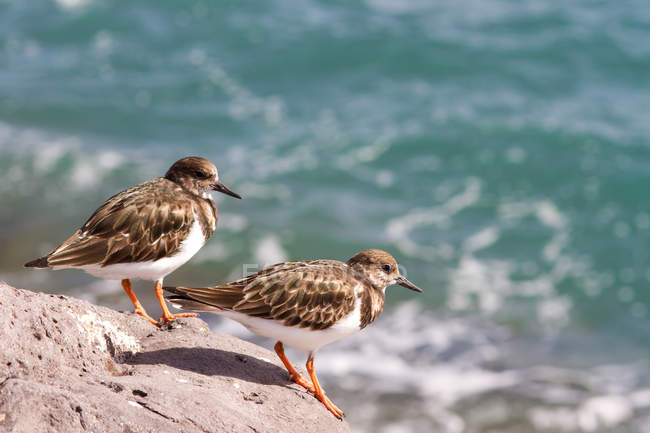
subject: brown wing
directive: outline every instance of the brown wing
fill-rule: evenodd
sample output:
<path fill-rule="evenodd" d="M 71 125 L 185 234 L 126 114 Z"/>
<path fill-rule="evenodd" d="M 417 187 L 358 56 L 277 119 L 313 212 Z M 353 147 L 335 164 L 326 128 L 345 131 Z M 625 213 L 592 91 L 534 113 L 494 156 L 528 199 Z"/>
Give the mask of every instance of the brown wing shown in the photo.
<path fill-rule="evenodd" d="M 197 302 L 224 309 L 240 312 L 251 316 L 281 321 L 287 326 L 294 326 L 316 330 L 328 328 L 354 309 L 355 301 L 354 287 L 358 282 L 347 273 L 347 265 L 338 261 L 320 260 L 314 261 L 280 263 L 243 279 L 221 286 L 202 288 L 170 287 L 165 289 L 177 295 L 170 297 L 171 301 L 181 305 L 193 305 Z"/>
<path fill-rule="evenodd" d="M 95 264 L 107 265 L 131 262 L 140 262 L 159 259 L 177 251 L 194 224 L 193 200 L 182 188 L 165 179 L 156 178 L 142 184 L 119 193 L 107 200 L 88 220 L 81 229 L 45 256 L 48 266 L 81 266 Z"/>

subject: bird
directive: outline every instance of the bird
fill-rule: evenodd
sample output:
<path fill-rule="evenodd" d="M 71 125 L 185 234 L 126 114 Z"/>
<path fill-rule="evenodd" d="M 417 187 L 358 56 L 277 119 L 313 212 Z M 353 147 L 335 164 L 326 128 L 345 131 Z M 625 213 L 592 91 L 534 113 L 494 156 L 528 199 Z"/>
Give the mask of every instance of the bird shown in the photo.
<path fill-rule="evenodd" d="M 162 288 L 163 279 L 194 256 L 215 231 L 218 217 L 217 209 L 211 194 L 214 190 L 241 200 L 239 195 L 220 182 L 217 169 L 209 160 L 191 155 L 174 162 L 163 177 L 157 177 L 115 194 L 103 203 L 80 228 L 59 245 L 44 256 L 26 263 L 24 267 L 54 269 L 78 268 L 96 277 L 112 280 L 121 280 L 121 284 L 134 306 L 135 312 L 153 324 L 159 326 L 180 317 L 192 317 L 196 315 L 191 313 L 171 314 L 164 300 Z M 130 279 L 140 279 L 154 281 L 155 294 L 162 308 L 162 317 L 157 321 L 149 315 L 135 295 Z"/>
<path fill-rule="evenodd" d="M 202 288 L 176 287 L 163 287 L 169 294 L 165 297 L 174 307 L 184 310 L 217 313 L 240 323 L 254 333 L 278 341 L 273 348 L 289 373 L 289 378 L 309 391 L 335 416 L 340 419 L 345 415 L 326 395 L 315 373 L 314 364 L 315 352 L 323 346 L 360 331 L 374 321 L 382 312 L 385 301 L 385 291 L 388 286 L 399 285 L 420 293 L 421 289 L 401 275 L 396 260 L 387 252 L 375 249 L 369 249 L 357 253 L 346 262 L 331 260 L 309 260 L 279 263 L 263 269 L 242 279 L 222 285 Z M 284 353 L 284 344 L 308 353 L 306 367 L 311 383 L 295 369 Z"/>

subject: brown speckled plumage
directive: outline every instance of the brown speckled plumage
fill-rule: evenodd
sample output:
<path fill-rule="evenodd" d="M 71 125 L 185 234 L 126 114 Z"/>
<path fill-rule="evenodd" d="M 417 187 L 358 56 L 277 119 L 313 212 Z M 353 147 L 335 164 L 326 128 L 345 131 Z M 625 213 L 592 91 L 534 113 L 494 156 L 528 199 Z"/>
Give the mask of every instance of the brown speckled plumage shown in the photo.
<path fill-rule="evenodd" d="M 203 207 L 201 202 L 210 201 L 191 194 L 178 185 L 164 178 L 156 178 L 119 193 L 107 200 L 88 220 L 81 228 L 59 246 L 46 255 L 48 266 L 81 266 L 93 264 L 109 265 L 113 264 L 152 261 L 172 255 L 178 251 L 183 240 L 188 236 L 197 214 L 206 240 L 212 235 L 216 227 L 217 213 L 213 203 Z M 203 211 L 208 206 L 209 212 Z"/>
<path fill-rule="evenodd" d="M 99 207 L 79 230 L 43 257 L 27 264 L 26 266 L 49 267 L 76 267 L 98 264 L 104 266 L 115 264 L 153 261 L 175 254 L 188 235 L 197 217 L 206 240 L 215 232 L 217 221 L 217 209 L 212 200 L 203 197 L 188 177 L 177 176 L 173 166 L 164 178 L 155 178 L 116 194 Z M 205 164 L 213 165 L 201 158 L 185 158 L 191 160 L 198 169 Z"/>
<path fill-rule="evenodd" d="M 363 329 L 375 320 L 379 315 L 383 309 L 385 301 L 385 294 L 383 291 L 371 290 L 364 290 L 362 295 L 361 310 L 361 317 L 360 328 Z"/>
<path fill-rule="evenodd" d="M 342 279 L 346 271 L 344 263 L 326 260 L 281 263 L 267 268 L 246 278 L 222 286 L 203 288 L 165 288 L 173 293 L 180 291 L 186 296 L 198 301 L 217 307 L 244 313 L 251 316 L 280 321 L 287 326 L 295 326 L 317 330 L 329 328 L 338 320 L 351 312 L 354 307 L 354 288 L 358 281 Z"/>
<path fill-rule="evenodd" d="M 173 287 L 164 288 L 175 295 L 168 298 L 177 304 L 201 310 L 201 304 L 222 309 L 230 310 L 261 318 L 279 321 L 286 326 L 323 330 L 330 327 L 354 310 L 356 297 L 360 299 L 361 312 L 360 329 L 364 328 L 375 320 L 383 310 L 385 299 L 384 290 L 386 286 L 380 287 L 369 272 L 373 272 L 379 266 L 389 264 L 396 270 L 397 264 L 390 254 L 377 250 L 366 250 L 363 254 L 355 256 L 346 263 L 332 260 L 319 260 L 288 262 L 276 264 L 240 280 L 223 285 L 203 288 Z"/>

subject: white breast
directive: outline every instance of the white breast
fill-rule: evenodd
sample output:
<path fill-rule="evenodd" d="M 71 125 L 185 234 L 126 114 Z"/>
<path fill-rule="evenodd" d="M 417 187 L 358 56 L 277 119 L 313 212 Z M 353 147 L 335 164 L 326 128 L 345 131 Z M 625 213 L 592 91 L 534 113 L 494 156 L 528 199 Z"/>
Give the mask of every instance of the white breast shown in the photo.
<path fill-rule="evenodd" d="M 150 261 L 134 263 L 125 263 L 109 265 L 104 267 L 100 265 L 87 265 L 80 268 L 92 275 L 100 278 L 112 280 L 123 279 L 139 279 L 155 281 L 162 279 L 185 263 L 199 251 L 206 241 L 202 231 L 201 226 L 195 213 L 195 220 L 186 239 L 181 244 L 180 248 L 173 256 L 165 257 L 155 261 Z"/>
<path fill-rule="evenodd" d="M 275 340 L 281 341 L 286 345 L 293 348 L 307 352 L 313 352 L 323 346 L 360 331 L 360 312 L 361 301 L 357 295 L 354 310 L 335 324 L 329 328 L 324 330 L 311 330 L 307 328 L 291 327 L 284 326 L 281 322 L 277 321 L 249 316 L 245 314 L 228 310 L 221 311 L 218 313 L 242 324 L 252 332 Z"/>

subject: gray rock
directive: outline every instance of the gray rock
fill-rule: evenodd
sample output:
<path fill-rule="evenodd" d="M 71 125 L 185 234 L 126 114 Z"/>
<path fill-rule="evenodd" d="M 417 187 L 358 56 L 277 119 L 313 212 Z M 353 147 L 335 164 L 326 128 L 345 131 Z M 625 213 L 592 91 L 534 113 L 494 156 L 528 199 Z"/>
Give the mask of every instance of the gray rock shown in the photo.
<path fill-rule="evenodd" d="M 332 416 L 316 399 L 299 386 L 289 382 L 288 375 L 273 352 L 233 337 L 212 333 L 201 319 L 179 319 L 166 328 L 157 329 L 136 314 L 119 312 L 70 297 L 45 294 L 16 289 L 0 282 L 0 432 L 251 432 L 350 432 L 348 425 Z"/>

